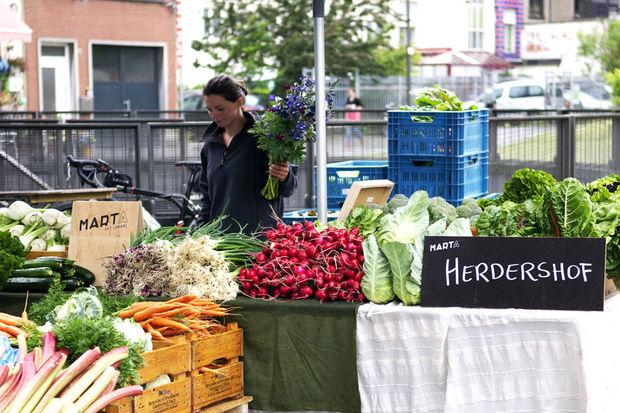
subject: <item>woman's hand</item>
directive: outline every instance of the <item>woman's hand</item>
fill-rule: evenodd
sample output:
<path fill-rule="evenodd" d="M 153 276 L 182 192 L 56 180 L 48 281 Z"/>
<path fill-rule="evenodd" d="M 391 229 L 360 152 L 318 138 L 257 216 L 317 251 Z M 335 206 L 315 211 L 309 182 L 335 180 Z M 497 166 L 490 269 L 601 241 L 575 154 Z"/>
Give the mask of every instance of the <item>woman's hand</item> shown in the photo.
<path fill-rule="evenodd" d="M 289 166 L 288 162 L 284 162 L 286 163 L 276 164 L 270 164 L 269 169 L 269 174 L 274 177 L 278 179 L 278 181 L 283 182 L 285 181 L 288 175 L 289 171 Z"/>

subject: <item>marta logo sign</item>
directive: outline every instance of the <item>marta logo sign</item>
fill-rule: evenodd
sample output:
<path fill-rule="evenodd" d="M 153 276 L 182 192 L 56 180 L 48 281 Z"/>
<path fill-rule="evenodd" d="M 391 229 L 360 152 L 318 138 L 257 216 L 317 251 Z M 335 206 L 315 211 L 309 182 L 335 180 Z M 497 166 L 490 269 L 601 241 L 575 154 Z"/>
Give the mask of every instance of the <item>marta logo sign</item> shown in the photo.
<path fill-rule="evenodd" d="M 437 251 L 441 251 L 450 249 L 459 248 L 459 242 L 457 241 L 450 241 L 446 242 L 440 243 L 430 245 L 430 252 Z"/>
<path fill-rule="evenodd" d="M 128 220 L 125 211 L 116 212 L 108 214 L 104 214 L 100 216 L 96 216 L 91 218 L 80 219 L 79 224 L 79 231 L 83 231 L 90 230 L 98 228 L 104 228 L 107 230 L 122 228 L 127 227 Z"/>

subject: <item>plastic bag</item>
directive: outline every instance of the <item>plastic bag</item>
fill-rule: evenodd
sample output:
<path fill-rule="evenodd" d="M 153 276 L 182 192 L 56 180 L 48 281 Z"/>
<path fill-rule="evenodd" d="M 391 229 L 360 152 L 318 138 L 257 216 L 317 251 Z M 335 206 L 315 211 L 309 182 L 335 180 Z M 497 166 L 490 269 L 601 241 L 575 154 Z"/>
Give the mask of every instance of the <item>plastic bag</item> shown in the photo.
<path fill-rule="evenodd" d="M 48 317 L 48 321 L 54 324 L 56 321 L 65 319 L 72 315 L 78 315 L 82 317 L 95 318 L 101 318 L 103 315 L 103 307 L 98 297 L 97 289 L 92 286 L 81 292 L 74 294 L 63 304 L 55 308 L 53 312 Z"/>

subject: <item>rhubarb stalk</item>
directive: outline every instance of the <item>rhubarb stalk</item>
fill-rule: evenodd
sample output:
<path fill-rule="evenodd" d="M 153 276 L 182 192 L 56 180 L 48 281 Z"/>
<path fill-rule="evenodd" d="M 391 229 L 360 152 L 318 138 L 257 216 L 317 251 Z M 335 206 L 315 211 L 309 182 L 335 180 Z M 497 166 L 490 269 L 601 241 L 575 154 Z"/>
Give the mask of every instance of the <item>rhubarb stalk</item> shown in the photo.
<path fill-rule="evenodd" d="M 63 372 L 62 377 L 56 379 L 32 413 L 42 413 L 48 404 L 81 373 L 87 369 L 101 357 L 101 350 L 96 346 L 94 349 L 89 350 L 84 353 L 67 368 Z"/>
<path fill-rule="evenodd" d="M 128 386 L 121 389 L 118 389 L 100 398 L 87 409 L 84 413 L 98 413 L 98 412 L 117 400 L 127 397 L 136 396 L 143 394 L 143 388 L 137 384 L 132 386 Z"/>
<path fill-rule="evenodd" d="M 120 360 L 122 360 L 128 357 L 128 348 L 125 346 L 113 350 L 105 354 L 81 377 L 76 381 L 74 381 L 66 391 L 59 397 L 67 403 L 74 403 L 77 399 L 95 380 L 105 369 L 107 367 Z"/>

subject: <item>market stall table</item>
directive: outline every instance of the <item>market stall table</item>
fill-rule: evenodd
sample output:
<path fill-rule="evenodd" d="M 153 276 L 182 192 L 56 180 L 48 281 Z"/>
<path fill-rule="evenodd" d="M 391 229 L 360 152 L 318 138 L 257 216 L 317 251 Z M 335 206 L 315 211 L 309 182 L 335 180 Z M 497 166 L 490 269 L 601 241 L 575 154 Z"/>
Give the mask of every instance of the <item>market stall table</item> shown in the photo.
<path fill-rule="evenodd" d="M 36 203 L 57 202 L 79 200 L 102 199 L 112 199 L 112 195 L 116 188 L 84 188 L 82 189 L 64 189 L 50 190 L 28 191 L 10 191 L 0 192 L 0 200 L 13 200 L 20 199 L 32 203 Z"/>

